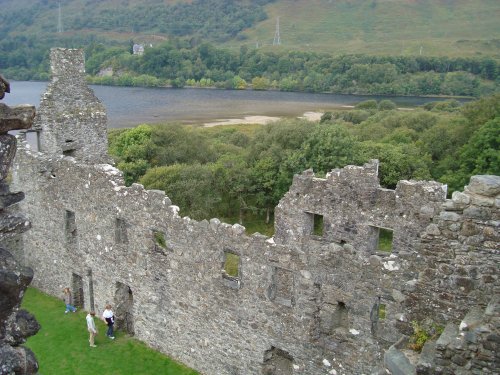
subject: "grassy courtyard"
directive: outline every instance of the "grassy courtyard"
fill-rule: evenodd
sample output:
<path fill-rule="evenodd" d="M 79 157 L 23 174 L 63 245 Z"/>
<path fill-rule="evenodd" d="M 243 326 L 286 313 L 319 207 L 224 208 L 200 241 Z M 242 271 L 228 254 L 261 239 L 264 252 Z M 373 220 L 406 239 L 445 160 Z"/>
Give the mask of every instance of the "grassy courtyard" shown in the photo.
<path fill-rule="evenodd" d="M 33 288 L 29 288 L 24 297 L 22 307 L 34 314 L 37 320 L 42 327 L 38 334 L 28 339 L 26 346 L 33 350 L 38 360 L 41 375 L 56 374 L 93 375 L 97 374 L 120 375 L 160 374 L 165 375 L 196 375 L 196 372 L 149 348 L 144 344 L 120 331 L 116 332 L 116 339 L 112 341 L 105 336 L 106 327 L 103 322 L 95 318 L 96 323 L 99 333 L 96 339 L 96 348 L 89 347 L 85 316 L 88 312 L 80 311 L 73 313 L 64 314 L 65 307 L 63 301 L 45 294 Z"/>

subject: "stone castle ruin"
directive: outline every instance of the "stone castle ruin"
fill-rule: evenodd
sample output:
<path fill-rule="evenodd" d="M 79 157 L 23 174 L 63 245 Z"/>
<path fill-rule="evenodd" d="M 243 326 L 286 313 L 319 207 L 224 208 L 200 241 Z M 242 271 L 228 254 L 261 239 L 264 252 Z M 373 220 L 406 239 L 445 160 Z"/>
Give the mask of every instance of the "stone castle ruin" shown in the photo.
<path fill-rule="evenodd" d="M 101 313 L 107 303 L 114 304 L 120 328 L 160 351 L 207 375 L 263 375 L 386 374 L 386 369 L 395 374 L 491 374 L 499 372 L 499 333 L 500 176 L 473 176 L 465 190 L 446 200 L 446 187 L 436 182 L 400 181 L 394 191 L 379 186 L 377 161 L 331 171 L 324 179 L 316 178 L 311 170 L 295 176 L 290 190 L 281 200 L 275 211 L 275 236 L 246 235 L 244 226 L 224 224 L 217 219 L 197 221 L 177 215 L 179 210 L 162 191 L 148 190 L 138 183 L 126 188 L 121 172 L 107 162 L 105 110 L 83 80 L 83 51 L 55 49 L 51 50 L 53 78 L 41 102 L 33 129 L 37 131 L 38 146 L 32 148 L 21 138 L 13 175 L 14 186 L 25 191 L 26 198 L 18 207 L 32 222 L 32 229 L 12 242 L 17 260 L 35 270 L 33 285 L 57 297 L 63 287 L 70 285 L 79 306 Z M 425 327 L 444 327 L 427 342 L 419 356 L 406 348 L 415 323 Z M 226 263 L 231 260 L 239 264 L 235 272 L 226 271 Z"/>

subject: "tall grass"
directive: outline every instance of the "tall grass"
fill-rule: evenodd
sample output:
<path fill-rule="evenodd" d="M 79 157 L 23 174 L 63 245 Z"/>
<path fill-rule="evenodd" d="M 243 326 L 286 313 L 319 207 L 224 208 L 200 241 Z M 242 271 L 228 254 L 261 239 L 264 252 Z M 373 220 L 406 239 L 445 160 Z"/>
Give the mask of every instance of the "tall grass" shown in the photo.
<path fill-rule="evenodd" d="M 243 43 L 253 47 L 258 43 L 263 48 L 302 50 L 316 52 L 327 52 L 335 54 L 346 54 L 359 53 L 381 55 L 390 55 L 473 56 L 482 55 L 499 57 L 499 52 L 497 39 L 500 32 L 500 24 L 495 16 L 499 10 L 498 0 L 471 1 L 467 0 L 435 1 L 423 0 L 419 1 L 405 0 L 392 1 L 386 0 L 280 0 L 267 5 L 268 19 L 245 31 L 246 40 L 228 41 L 228 45 L 237 48 Z M 276 29 L 277 17 L 279 17 L 281 46 L 271 46 Z"/>
<path fill-rule="evenodd" d="M 80 310 L 75 313 L 64 314 L 65 307 L 63 301 L 45 294 L 33 288 L 28 288 L 23 301 L 22 307 L 34 314 L 37 320 L 42 327 L 38 334 L 28 339 L 26 346 L 33 350 L 39 362 L 41 375 L 69 374 L 80 375 L 93 375 L 97 374 L 118 375 L 148 375 L 152 374 L 173 375 L 194 375 L 198 373 L 149 348 L 144 344 L 120 331 L 116 331 L 116 339 L 112 341 L 105 336 L 105 326 L 96 316 L 95 320 L 99 333 L 95 341 L 97 347 L 92 349 L 89 345 L 86 324 L 86 312 Z"/>

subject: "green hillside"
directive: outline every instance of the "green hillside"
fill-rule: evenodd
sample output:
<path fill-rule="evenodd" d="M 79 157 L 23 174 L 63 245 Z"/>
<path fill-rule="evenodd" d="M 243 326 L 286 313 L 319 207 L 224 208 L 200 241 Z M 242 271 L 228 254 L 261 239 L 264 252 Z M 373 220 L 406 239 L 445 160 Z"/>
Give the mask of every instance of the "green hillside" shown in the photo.
<path fill-rule="evenodd" d="M 434 55 L 461 56 L 484 55 L 499 57 L 500 47 L 500 2 L 496 0 L 344 0 L 282 0 L 266 6 L 268 19 L 241 34 L 254 44 L 272 44 L 278 16 L 281 45 L 285 48 L 314 51 L 324 51 L 338 54 L 345 53 L 358 53 L 404 55 Z"/>
<path fill-rule="evenodd" d="M 0 0 L 0 43 L 20 37 L 38 41 L 48 40 L 52 43 L 84 39 L 126 42 L 132 40 L 144 43 L 154 43 L 174 36 L 190 38 L 193 43 L 208 41 L 235 48 L 245 45 L 271 48 L 276 32 L 277 20 L 279 16 L 279 33 L 281 44 L 278 48 L 339 54 L 354 53 L 393 55 L 470 56 L 485 56 L 500 58 L 500 2 L 496 0 L 253 0 L 144 0 L 140 1 L 118 0 Z M 58 34 L 59 2 L 61 6 L 61 24 L 63 32 Z"/>

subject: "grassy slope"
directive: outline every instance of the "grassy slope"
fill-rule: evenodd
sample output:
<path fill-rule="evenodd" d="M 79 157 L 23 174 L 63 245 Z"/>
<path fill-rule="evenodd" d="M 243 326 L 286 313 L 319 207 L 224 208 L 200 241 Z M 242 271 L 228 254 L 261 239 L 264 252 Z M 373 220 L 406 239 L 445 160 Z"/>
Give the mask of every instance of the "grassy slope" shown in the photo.
<path fill-rule="evenodd" d="M 281 48 L 334 53 L 334 54 L 357 53 L 404 55 L 430 55 L 469 56 L 486 55 L 500 58 L 500 2 L 495 0 L 297 0 L 277 0 L 265 7 L 269 18 L 243 33 L 247 39 L 228 42 L 226 46 L 237 49 L 244 43 L 252 47 L 258 44 L 271 49 L 276 26 L 276 17 L 280 17 Z M 147 0 L 130 2 L 126 0 L 85 0 L 67 0 L 62 2 L 63 20 L 70 20 L 74 16 L 85 17 L 85 7 L 89 6 L 101 10 L 147 3 Z M 42 33 L 49 32 L 55 33 L 57 28 L 57 4 L 49 0 L 53 8 L 38 15 L 34 23 L 29 26 L 23 26 L 14 32 Z M 155 43 L 168 37 L 153 31 L 139 35 L 130 32 L 117 33 L 111 32 L 100 33 L 105 37 L 123 42 L 131 40 Z M 0 0 L 0 6 L 7 10 L 13 7 L 20 7 L 28 5 L 33 0 Z M 186 2 L 190 0 L 163 0 L 167 4 L 178 2 Z M 65 25 L 65 33 L 71 35 L 70 25 Z"/>
<path fill-rule="evenodd" d="M 313 51 L 324 51 L 337 54 L 346 53 L 358 53 L 402 55 L 419 55 L 421 46 L 423 55 L 438 55 L 459 56 L 486 55 L 500 57 L 500 2 L 493 0 L 472 1 L 468 0 L 281 0 L 267 7 L 269 19 L 261 23 L 255 28 L 245 32 L 248 44 L 254 46 L 258 40 L 260 46 L 272 44 L 276 26 L 276 18 L 280 16 L 280 35 L 282 48 Z"/>
<path fill-rule="evenodd" d="M 116 335 L 116 340 L 112 341 L 105 337 L 105 325 L 96 318 L 99 333 L 96 339 L 97 348 L 90 348 L 88 342 L 88 335 L 86 327 L 86 312 L 80 311 L 73 313 L 64 314 L 64 303 L 58 299 L 44 294 L 33 288 L 29 288 L 24 298 L 22 307 L 34 314 L 37 320 L 42 327 L 38 334 L 28 339 L 27 346 L 33 350 L 39 362 L 41 374 L 63 374 L 86 375 L 104 374 L 121 375 L 146 375 L 155 374 L 178 375 L 196 375 L 196 372 L 174 362 L 166 356 L 152 350 L 133 338 L 118 331 Z"/>

